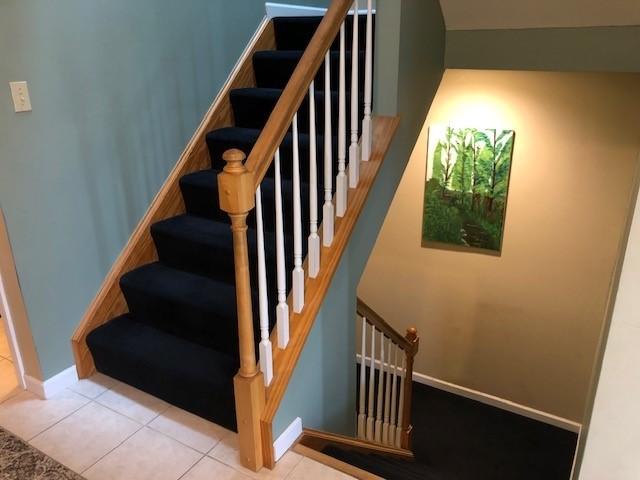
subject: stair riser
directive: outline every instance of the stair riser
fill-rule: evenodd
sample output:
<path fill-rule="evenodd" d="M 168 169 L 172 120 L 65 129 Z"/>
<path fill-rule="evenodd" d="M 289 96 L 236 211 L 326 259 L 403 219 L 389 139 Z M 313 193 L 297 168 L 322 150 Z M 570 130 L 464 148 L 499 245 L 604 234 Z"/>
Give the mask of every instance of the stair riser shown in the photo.
<path fill-rule="evenodd" d="M 246 89 L 232 92 L 231 99 L 236 125 L 240 127 L 256 129 L 263 129 L 279 98 L 275 93 L 271 95 L 256 95 Z M 303 101 L 298 112 L 298 132 L 309 133 L 309 101 L 307 96 Z M 319 92 L 315 95 L 316 105 L 316 131 L 321 134 L 324 130 L 324 93 Z M 331 96 L 332 100 L 332 129 L 336 129 L 338 125 L 339 112 L 338 107 L 338 94 L 333 92 Z M 346 132 L 350 133 L 351 118 L 350 111 L 350 94 L 346 94 Z M 364 118 L 364 106 L 362 95 L 359 102 L 359 119 Z"/>
<path fill-rule="evenodd" d="M 238 337 L 236 320 L 237 316 L 235 310 L 231 314 L 227 314 L 222 318 L 220 312 L 202 310 L 189 305 L 158 296 L 152 296 L 148 292 L 131 287 L 122 286 L 122 289 L 130 311 L 139 320 L 172 335 L 224 352 L 230 355 L 238 355 L 237 341 Z"/>
<path fill-rule="evenodd" d="M 235 282 L 235 274 L 233 258 L 233 246 L 230 234 L 227 244 L 216 248 L 184 238 L 180 238 L 158 231 L 154 231 L 153 236 L 158 252 L 160 261 L 166 265 L 177 269 L 181 269 L 217 280 L 231 282 Z M 275 236 L 272 232 L 266 232 L 265 237 L 265 260 L 269 295 L 274 298 L 276 294 L 276 271 Z M 258 281 L 257 270 L 257 242 L 255 230 L 251 229 L 248 232 L 251 285 L 256 286 Z M 293 268 L 293 239 L 289 236 L 285 236 L 285 271 L 290 273 Z M 286 274 L 287 292 L 291 287 L 290 275 Z M 303 241 L 303 255 L 306 255 L 307 247 Z"/>
<path fill-rule="evenodd" d="M 241 149 L 248 157 L 258 137 L 235 140 L 229 138 L 209 136 L 207 140 L 212 166 L 215 170 L 222 170 L 225 163 L 222 159 L 224 152 L 232 148 Z M 292 179 L 293 173 L 293 154 L 292 135 L 287 133 L 280 148 L 281 173 L 282 179 Z M 309 138 L 307 134 L 299 136 L 299 154 L 300 176 L 302 181 L 309 181 L 310 157 L 310 151 Z M 324 161 L 324 137 L 318 136 L 316 142 L 316 164 L 318 180 L 322 181 Z M 337 137 L 332 137 L 332 158 L 334 171 L 337 171 L 338 161 L 338 146 Z M 273 162 L 266 173 L 266 177 L 273 178 L 275 169 Z"/>
<path fill-rule="evenodd" d="M 320 22 L 322 17 L 305 19 L 295 18 L 275 18 L 273 21 L 277 47 L 281 50 L 304 50 L 312 38 Z M 362 46 L 366 45 L 366 15 L 359 15 L 359 45 Z M 353 34 L 353 16 L 348 16 L 345 20 L 345 37 L 347 45 L 351 45 Z M 332 51 L 339 50 L 339 35 L 331 46 Z M 375 31 L 375 16 L 374 14 L 373 21 L 374 33 Z"/>
<path fill-rule="evenodd" d="M 300 58 L 283 57 L 271 56 L 267 53 L 260 52 L 253 56 L 253 63 L 256 79 L 257 87 L 262 88 L 271 88 L 284 89 L 287 85 L 298 63 Z M 332 52 L 331 57 L 330 71 L 331 75 L 331 86 L 333 90 L 337 90 L 339 83 L 339 52 Z M 352 58 L 350 50 L 345 56 L 345 70 L 346 86 L 347 90 L 351 91 L 352 67 Z M 358 54 L 359 76 L 359 91 L 363 92 L 364 86 L 365 52 L 361 50 Z M 325 76 L 324 65 L 322 65 L 318 71 L 315 80 L 315 86 L 318 91 L 324 89 L 324 83 Z"/>

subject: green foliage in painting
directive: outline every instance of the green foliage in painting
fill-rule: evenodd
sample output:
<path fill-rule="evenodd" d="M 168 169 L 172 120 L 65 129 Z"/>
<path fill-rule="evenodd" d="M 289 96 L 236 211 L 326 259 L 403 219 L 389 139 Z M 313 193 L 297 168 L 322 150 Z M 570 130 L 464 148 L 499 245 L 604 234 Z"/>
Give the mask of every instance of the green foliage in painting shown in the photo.
<path fill-rule="evenodd" d="M 429 160 L 431 168 L 427 178 L 425 189 L 423 223 L 423 241 L 449 244 L 497 251 L 501 249 L 514 139 L 514 131 L 506 130 L 443 127 L 430 130 L 430 142 L 435 142 Z"/>

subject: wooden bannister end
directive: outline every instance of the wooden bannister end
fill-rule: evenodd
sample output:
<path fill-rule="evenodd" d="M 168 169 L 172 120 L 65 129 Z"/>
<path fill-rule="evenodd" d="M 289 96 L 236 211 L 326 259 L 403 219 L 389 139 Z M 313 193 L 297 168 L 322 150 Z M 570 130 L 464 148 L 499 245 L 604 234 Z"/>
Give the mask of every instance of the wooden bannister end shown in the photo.
<path fill-rule="evenodd" d="M 231 221 L 231 229 L 233 236 L 237 313 L 239 338 L 240 369 L 234 380 L 234 386 L 237 422 L 239 438 L 239 448 L 242 465 L 256 472 L 263 466 L 264 460 L 260 424 L 260 419 L 263 413 L 266 399 L 263 375 L 259 370 L 256 362 L 248 251 L 247 228 L 246 221 L 249 211 L 255 207 L 253 178 L 244 165 L 245 155 L 241 150 L 233 149 L 225 152 L 223 158 L 226 163 L 223 172 L 218 175 L 220 202 L 221 209 L 229 214 Z"/>
<path fill-rule="evenodd" d="M 230 214 L 238 214 L 247 213 L 255 207 L 255 191 L 253 179 L 253 175 L 247 170 L 244 164 L 246 156 L 241 150 L 235 149 L 229 149 L 223 155 L 223 159 L 226 163 L 223 171 L 218 175 L 219 197 L 220 208 L 224 211 Z"/>

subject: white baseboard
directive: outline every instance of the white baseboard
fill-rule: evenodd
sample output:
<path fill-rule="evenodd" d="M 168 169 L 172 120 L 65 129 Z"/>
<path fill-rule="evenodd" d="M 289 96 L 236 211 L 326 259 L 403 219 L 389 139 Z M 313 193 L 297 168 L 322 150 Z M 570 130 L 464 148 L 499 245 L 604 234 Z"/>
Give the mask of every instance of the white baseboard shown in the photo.
<path fill-rule="evenodd" d="M 265 2 L 266 10 L 268 18 L 302 16 L 324 16 L 327 11 L 327 8 L 298 5 L 273 2 Z M 366 15 L 368 10 L 360 8 L 358 10 L 359 15 Z M 375 1 L 373 13 L 375 14 Z M 354 10 L 350 10 L 350 15 Z"/>
<path fill-rule="evenodd" d="M 68 368 L 45 381 L 39 380 L 25 374 L 25 381 L 28 390 L 43 399 L 48 399 L 54 396 L 78 381 L 77 371 L 75 365 Z"/>
<path fill-rule="evenodd" d="M 270 2 L 265 3 L 268 18 L 280 17 L 303 16 L 323 16 L 328 9 L 324 8 L 280 3 Z"/>
<path fill-rule="evenodd" d="M 463 397 L 471 399 L 513 413 L 564 429 L 572 432 L 579 433 L 582 427 L 580 423 L 523 405 L 495 396 L 448 382 L 423 374 L 413 371 L 413 381 Z M 356 354 L 357 362 L 361 364 L 361 354 Z M 371 361 L 370 357 L 365 357 L 368 366 Z M 380 366 L 380 360 L 375 360 L 376 365 Z M 384 367 L 387 368 L 388 364 L 385 362 Z"/>
<path fill-rule="evenodd" d="M 273 445 L 275 461 L 278 461 L 292 446 L 302 433 L 302 421 L 300 417 L 295 419 L 275 441 Z"/>

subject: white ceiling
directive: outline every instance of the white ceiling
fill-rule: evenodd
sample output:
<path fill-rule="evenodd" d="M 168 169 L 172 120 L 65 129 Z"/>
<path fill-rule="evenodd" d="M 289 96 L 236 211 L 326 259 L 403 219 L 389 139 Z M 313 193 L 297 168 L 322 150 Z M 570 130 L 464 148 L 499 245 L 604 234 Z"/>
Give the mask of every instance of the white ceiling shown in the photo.
<path fill-rule="evenodd" d="M 440 0 L 448 29 L 456 30 L 471 29 L 500 29 L 601 26 L 640 25 L 640 0 Z"/>

